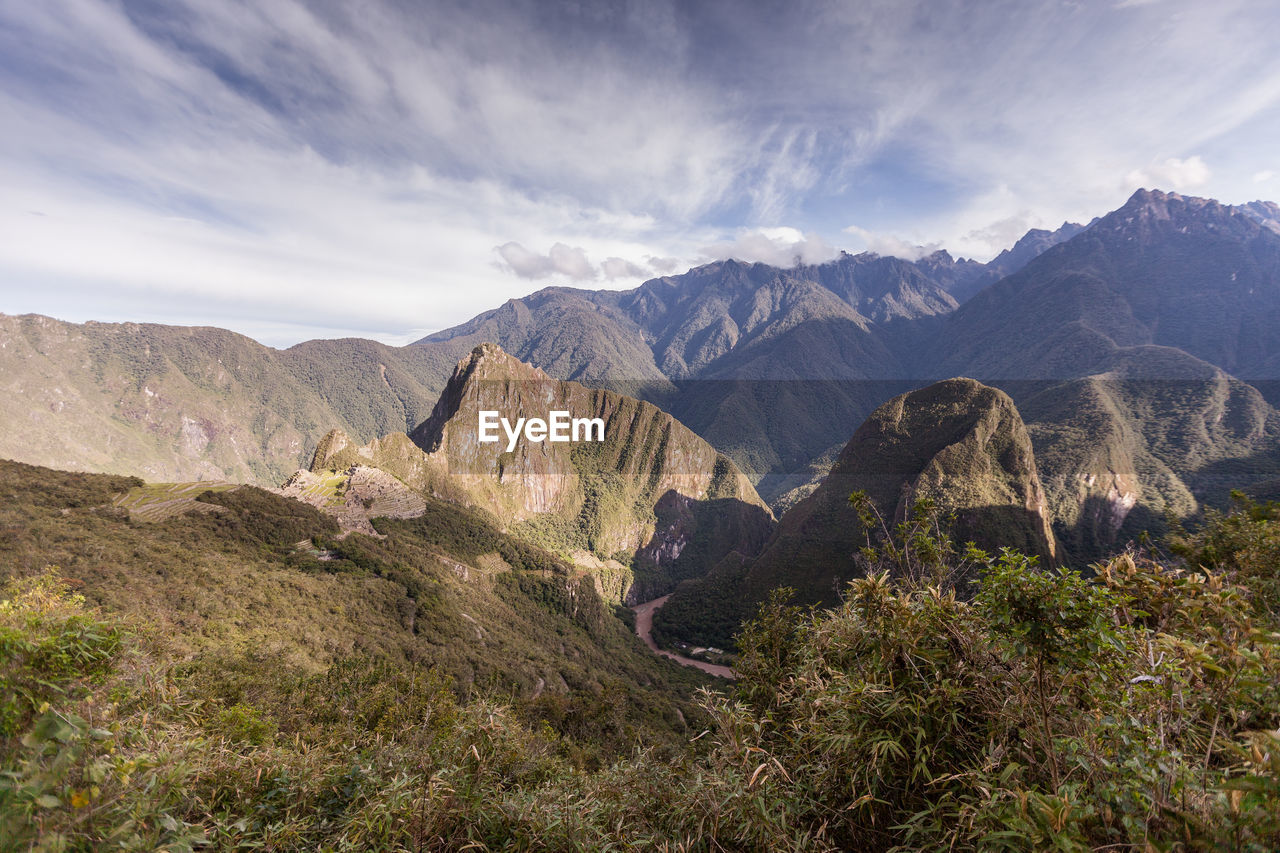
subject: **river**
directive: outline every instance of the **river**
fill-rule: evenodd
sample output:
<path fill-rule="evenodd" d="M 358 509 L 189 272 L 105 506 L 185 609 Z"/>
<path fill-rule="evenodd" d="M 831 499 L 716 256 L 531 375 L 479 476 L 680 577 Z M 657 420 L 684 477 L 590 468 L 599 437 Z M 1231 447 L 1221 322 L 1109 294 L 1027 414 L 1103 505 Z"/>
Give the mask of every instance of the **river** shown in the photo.
<path fill-rule="evenodd" d="M 652 651 L 686 666 L 692 666 L 714 676 L 729 679 L 736 677 L 731 668 L 690 658 L 659 648 L 651 637 L 653 614 L 665 604 L 670 594 L 632 607 L 636 617 L 636 633 Z"/>

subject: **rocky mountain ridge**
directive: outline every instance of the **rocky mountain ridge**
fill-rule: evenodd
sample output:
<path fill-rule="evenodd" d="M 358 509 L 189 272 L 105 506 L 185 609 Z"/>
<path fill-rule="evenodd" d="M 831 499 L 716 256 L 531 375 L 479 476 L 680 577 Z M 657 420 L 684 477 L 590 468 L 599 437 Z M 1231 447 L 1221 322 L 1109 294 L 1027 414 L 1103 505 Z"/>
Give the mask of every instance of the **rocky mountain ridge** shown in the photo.
<path fill-rule="evenodd" d="M 938 252 L 912 262 L 863 254 L 788 270 L 724 260 L 622 292 L 547 288 L 408 347 L 392 348 L 366 341 L 314 341 L 280 352 L 218 330 L 123 324 L 65 324 L 38 317 L 0 319 L 0 362 L 13 405 L 0 413 L 0 453 L 32 462 L 144 475 L 153 480 L 215 479 L 275 484 L 309 459 L 316 439 L 335 426 L 362 444 L 421 425 L 458 360 L 487 340 L 558 379 L 575 379 L 655 403 L 732 459 L 769 503 L 816 484 L 815 460 L 848 440 L 848 424 L 859 423 L 887 398 L 949 376 L 968 375 L 1008 391 L 1022 408 L 1042 461 L 1059 536 L 1068 552 L 1087 560 L 1082 543 L 1119 541 L 1168 510 L 1193 513 L 1233 485 L 1248 487 L 1277 479 L 1273 407 L 1280 398 L 1280 243 L 1270 202 L 1237 206 L 1146 190 L 1081 230 L 1070 223 L 1053 232 L 1033 232 L 985 266 Z M 1079 438 L 1097 428 L 1108 444 L 1097 454 Z M 999 274 L 1005 276 L 966 300 L 964 292 Z M 1074 409 L 1053 402 L 1079 398 Z"/>
<path fill-rule="evenodd" d="M 853 434 L 818 488 L 787 511 L 758 558 L 733 557 L 721 563 L 708 577 L 681 584 L 654 624 L 687 641 L 725 643 L 731 630 L 775 586 L 792 588 L 799 604 L 835 605 L 848 581 L 862 574 L 859 550 L 882 535 L 882 529 L 865 529 L 848 499 L 855 492 L 865 493 L 887 529 L 907 521 L 918 501 L 929 501 L 946 521 L 946 532 L 959 543 L 972 542 L 991 552 L 1007 546 L 1039 558 L 1043 566 L 1059 559 L 1045 491 L 1040 481 L 1031 439 L 1012 399 L 1006 393 L 969 379 L 953 378 L 901 395 L 880 406 Z M 689 635 L 690 626 L 713 633 Z"/>
<path fill-rule="evenodd" d="M 380 504 L 396 512 L 411 512 L 413 493 L 482 509 L 501 526 L 571 557 L 585 567 L 612 573 L 604 591 L 617 600 L 634 601 L 654 591 L 668 591 L 677 579 L 700 575 L 732 549 L 754 554 L 772 529 L 773 517 L 737 466 L 668 414 L 649 403 L 609 391 L 552 379 L 543 371 L 511 357 L 494 344 L 482 344 L 459 363 L 430 416 L 409 434 L 390 434 L 365 445 L 357 445 L 344 432 L 331 431 L 318 444 L 309 470 L 296 473 L 284 487 L 285 494 L 303 498 L 361 530 Z M 496 411 L 512 423 L 556 411 L 603 422 L 603 441 L 556 442 L 523 439 L 510 450 L 503 441 L 479 442 L 479 412 Z"/>

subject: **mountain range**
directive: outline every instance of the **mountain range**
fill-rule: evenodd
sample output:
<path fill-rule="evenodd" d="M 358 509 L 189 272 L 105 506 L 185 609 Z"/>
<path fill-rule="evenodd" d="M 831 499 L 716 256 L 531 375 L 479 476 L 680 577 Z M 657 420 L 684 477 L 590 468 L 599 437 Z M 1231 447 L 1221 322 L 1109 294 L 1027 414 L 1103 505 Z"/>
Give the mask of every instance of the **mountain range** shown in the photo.
<path fill-rule="evenodd" d="M 424 425 L 459 360 L 487 342 L 552 377 L 629 395 L 667 412 L 736 464 L 766 503 L 781 508 L 813 493 L 851 435 L 886 400 L 941 380 L 964 375 L 1006 392 L 1016 405 L 1034 448 L 1049 517 L 1064 560 L 1081 563 L 1161 522 L 1166 511 L 1188 516 L 1239 486 L 1266 497 L 1280 485 L 1280 397 L 1280 219 L 1272 202 L 1235 205 L 1141 189 L 1122 207 L 1084 226 L 1066 223 L 1056 231 L 1034 231 L 986 265 L 936 252 L 914 261 L 863 253 L 788 269 L 726 260 L 649 281 L 630 291 L 591 291 L 552 286 L 399 349 L 363 340 L 314 341 L 276 351 L 224 330 L 127 324 L 70 324 L 36 316 L 0 317 L 0 363 L 11 405 L 0 413 L 0 455 L 54 467 L 140 475 L 153 480 L 219 479 L 276 486 L 310 462 L 320 438 L 336 427 L 358 446 Z"/>

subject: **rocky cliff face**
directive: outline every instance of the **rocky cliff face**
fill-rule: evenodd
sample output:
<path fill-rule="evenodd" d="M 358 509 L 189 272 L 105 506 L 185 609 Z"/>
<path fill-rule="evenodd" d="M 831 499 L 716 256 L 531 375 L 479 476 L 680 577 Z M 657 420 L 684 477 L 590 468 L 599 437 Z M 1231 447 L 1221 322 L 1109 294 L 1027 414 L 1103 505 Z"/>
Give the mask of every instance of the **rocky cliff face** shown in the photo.
<path fill-rule="evenodd" d="M 674 418 L 652 404 L 612 392 L 554 379 L 490 344 L 482 344 L 459 363 L 429 418 L 408 436 L 393 434 L 364 446 L 355 446 L 345 434 L 334 430 L 318 443 L 309 478 L 297 478 L 318 495 L 326 479 L 372 467 L 387 472 L 415 492 L 489 510 L 509 530 L 567 555 L 582 553 L 581 564 L 616 558 L 635 571 L 632 581 L 623 585 L 623 597 L 638 598 L 667 591 L 680 579 L 698 576 L 732 550 L 755 554 L 773 528 L 773 518 L 746 477 L 725 457 Z M 553 412 L 566 412 L 568 418 L 603 423 L 603 440 L 589 442 L 584 428 L 573 442 L 537 441 L 524 433 L 513 442 L 500 425 L 494 442 L 481 441 L 480 412 L 491 410 L 513 427 L 523 418 L 549 420 Z M 336 483 L 329 499 L 346 507 L 351 484 Z"/>
<path fill-rule="evenodd" d="M 889 524 L 904 520 L 917 499 L 931 498 L 944 513 L 956 515 L 951 533 L 960 542 L 972 540 L 987 550 L 1009 545 L 1049 562 L 1055 558 L 1055 544 L 1029 435 L 1012 400 L 1003 392 L 968 379 L 951 379 L 896 397 L 878 408 L 856 432 L 819 488 L 785 514 L 776 533 L 749 573 L 749 586 L 764 588 L 784 584 L 795 586 L 809 599 L 831 602 L 855 570 L 853 554 L 867 538 L 847 500 L 853 491 L 865 491 Z"/>
<path fill-rule="evenodd" d="M 723 621 L 718 614 L 696 612 L 699 607 L 737 607 L 739 619 L 747 617 L 770 588 L 793 587 L 801 603 L 834 604 L 846 583 L 860 571 L 854 556 L 868 538 L 847 498 L 854 491 L 866 492 L 888 525 L 904 520 L 917 500 L 929 497 L 945 515 L 954 515 L 949 531 L 958 542 L 972 541 L 990 551 L 1006 545 L 1040 557 L 1042 564 L 1055 562 L 1056 548 L 1030 438 L 1013 401 L 1003 392 L 969 379 L 951 379 L 899 396 L 877 408 L 843 448 L 830 473 L 816 490 L 784 514 L 774 535 L 756 560 L 744 563 L 727 561 L 704 581 L 680 587 L 657 620 L 678 634 L 680 625 L 705 625 Z M 703 640 L 727 638 L 702 636 Z"/>

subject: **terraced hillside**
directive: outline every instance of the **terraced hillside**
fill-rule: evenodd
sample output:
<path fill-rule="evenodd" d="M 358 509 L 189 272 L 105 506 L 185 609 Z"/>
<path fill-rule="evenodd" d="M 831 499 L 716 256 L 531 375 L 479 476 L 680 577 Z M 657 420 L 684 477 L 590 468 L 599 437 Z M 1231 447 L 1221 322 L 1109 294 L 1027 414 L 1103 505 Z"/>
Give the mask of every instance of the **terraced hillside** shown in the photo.
<path fill-rule="evenodd" d="M 220 506 L 199 500 L 200 495 L 208 491 L 225 491 L 236 488 L 236 484 L 199 481 L 186 483 L 153 483 L 141 485 L 120 494 L 112 500 L 112 505 L 127 510 L 133 520 L 155 522 L 183 515 L 188 512 L 221 512 Z"/>

